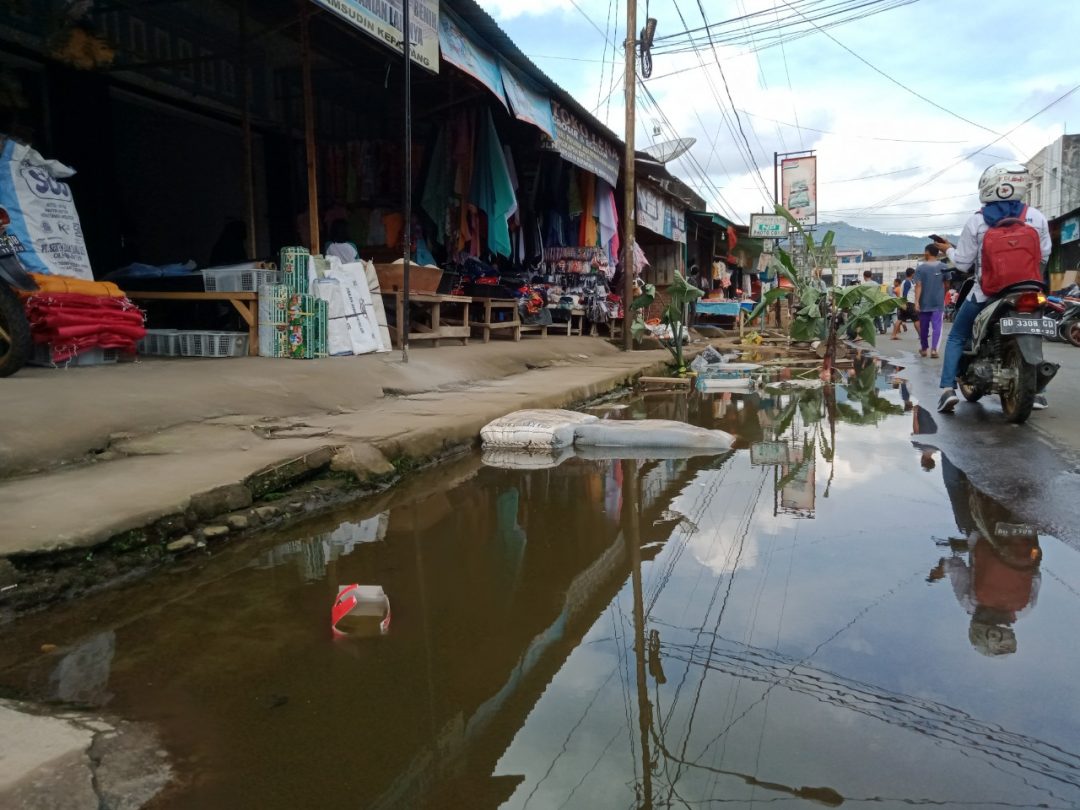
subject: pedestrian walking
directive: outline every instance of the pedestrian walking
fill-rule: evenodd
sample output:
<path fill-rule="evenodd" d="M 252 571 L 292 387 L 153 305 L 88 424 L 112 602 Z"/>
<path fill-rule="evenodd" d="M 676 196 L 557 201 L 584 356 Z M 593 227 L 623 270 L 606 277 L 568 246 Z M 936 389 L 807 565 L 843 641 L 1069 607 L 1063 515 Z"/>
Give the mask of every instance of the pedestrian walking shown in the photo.
<path fill-rule="evenodd" d="M 901 285 L 900 294 L 905 300 L 905 307 L 899 310 L 897 322 L 894 326 L 891 339 L 898 341 L 901 328 L 907 332 L 907 322 L 916 322 L 916 295 L 914 278 L 915 274 L 915 268 L 910 267 L 905 270 L 905 277 Z"/>
<path fill-rule="evenodd" d="M 945 275 L 948 271 L 945 264 L 940 260 L 941 250 L 934 244 L 928 244 L 924 251 L 924 261 L 918 265 L 914 276 L 915 284 L 916 310 L 919 320 L 920 356 L 937 358 L 941 337 L 945 304 Z"/>

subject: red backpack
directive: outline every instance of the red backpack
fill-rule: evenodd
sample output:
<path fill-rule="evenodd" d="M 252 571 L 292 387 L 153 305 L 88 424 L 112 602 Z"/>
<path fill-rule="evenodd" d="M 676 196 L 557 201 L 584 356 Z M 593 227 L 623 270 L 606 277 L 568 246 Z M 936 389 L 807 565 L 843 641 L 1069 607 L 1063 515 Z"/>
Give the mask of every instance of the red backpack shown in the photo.
<path fill-rule="evenodd" d="M 1016 285 L 1033 285 L 1044 287 L 1040 238 L 1038 231 L 1026 223 L 1027 206 L 1024 207 L 1019 216 L 1004 218 L 988 230 L 983 239 L 980 286 L 986 295 L 996 295 Z"/>

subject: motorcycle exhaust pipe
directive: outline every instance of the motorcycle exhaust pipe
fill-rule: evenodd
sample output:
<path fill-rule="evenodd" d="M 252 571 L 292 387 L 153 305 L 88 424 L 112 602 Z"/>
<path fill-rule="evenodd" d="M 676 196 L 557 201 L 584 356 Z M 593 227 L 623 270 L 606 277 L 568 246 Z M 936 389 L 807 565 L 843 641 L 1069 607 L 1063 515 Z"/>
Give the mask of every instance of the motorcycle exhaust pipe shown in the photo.
<path fill-rule="evenodd" d="M 1059 364 L 1046 361 L 1038 365 L 1037 370 L 1037 383 L 1040 391 L 1054 378 L 1060 367 Z"/>

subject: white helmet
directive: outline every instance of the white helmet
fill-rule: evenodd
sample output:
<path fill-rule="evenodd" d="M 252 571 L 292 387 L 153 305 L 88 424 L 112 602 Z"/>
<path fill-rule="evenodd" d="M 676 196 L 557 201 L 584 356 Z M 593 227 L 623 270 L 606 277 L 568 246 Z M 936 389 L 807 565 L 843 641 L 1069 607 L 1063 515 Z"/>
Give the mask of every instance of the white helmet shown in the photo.
<path fill-rule="evenodd" d="M 1030 175 L 1026 166 L 1015 162 L 1001 162 L 988 167 L 983 173 L 979 181 L 979 194 L 981 203 L 988 203 L 1000 201 L 1013 200 L 1023 201 L 1026 197 L 1031 184 Z"/>

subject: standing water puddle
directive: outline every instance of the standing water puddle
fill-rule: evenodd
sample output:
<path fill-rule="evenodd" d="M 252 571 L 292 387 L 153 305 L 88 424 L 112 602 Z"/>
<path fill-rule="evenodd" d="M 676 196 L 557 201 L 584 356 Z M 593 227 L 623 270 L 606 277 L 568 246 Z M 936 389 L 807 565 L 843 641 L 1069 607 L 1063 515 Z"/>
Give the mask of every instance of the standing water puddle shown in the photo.
<path fill-rule="evenodd" d="M 14 696 L 87 705 L 157 725 L 181 776 L 155 808 L 696 807 L 782 802 L 787 806 L 1073 807 L 1080 803 L 1080 646 L 1072 640 L 1080 603 L 1080 554 L 1023 524 L 977 490 L 933 446 L 933 418 L 881 369 L 868 365 L 832 397 L 821 391 L 646 396 L 606 416 L 679 418 L 739 435 L 737 449 L 722 456 L 650 461 L 568 460 L 553 468 L 513 470 L 484 467 L 478 455 L 454 461 L 356 509 L 258 543 L 249 542 L 4 628 L 0 688 Z M 381 584 L 393 604 L 392 624 L 385 635 L 332 638 L 329 612 L 340 585 Z"/>

